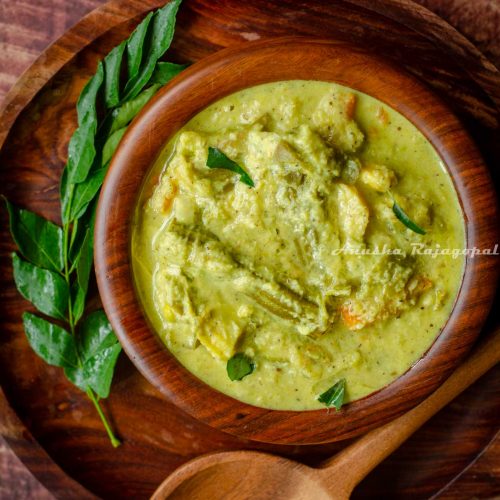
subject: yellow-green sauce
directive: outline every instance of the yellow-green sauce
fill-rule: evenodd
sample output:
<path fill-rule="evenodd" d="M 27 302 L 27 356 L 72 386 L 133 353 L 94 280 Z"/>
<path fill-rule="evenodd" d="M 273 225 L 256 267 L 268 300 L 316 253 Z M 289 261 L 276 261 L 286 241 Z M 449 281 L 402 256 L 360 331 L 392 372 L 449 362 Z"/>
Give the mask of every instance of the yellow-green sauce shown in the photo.
<path fill-rule="evenodd" d="M 182 128 L 166 146 L 146 182 L 135 215 L 132 238 L 132 262 L 137 289 L 148 318 L 174 356 L 197 377 L 221 392 L 253 405 L 275 409 L 306 410 L 324 407 L 316 398 L 343 377 L 346 381 L 346 400 L 352 401 L 380 389 L 402 374 L 426 352 L 448 319 L 461 282 L 465 257 L 415 255 L 415 243 L 427 248 L 464 248 L 464 222 L 453 184 L 433 147 L 410 122 L 378 100 L 336 84 L 310 81 L 287 81 L 258 86 L 235 93 L 207 107 Z M 241 166 L 256 184 L 253 188 L 241 182 L 238 173 L 206 167 L 208 147 L 215 147 Z M 239 381 L 230 381 L 226 371 L 227 360 L 241 351 L 254 361 L 254 371 Z M 393 213 L 394 200 L 427 233 L 421 236 L 405 226 Z"/>

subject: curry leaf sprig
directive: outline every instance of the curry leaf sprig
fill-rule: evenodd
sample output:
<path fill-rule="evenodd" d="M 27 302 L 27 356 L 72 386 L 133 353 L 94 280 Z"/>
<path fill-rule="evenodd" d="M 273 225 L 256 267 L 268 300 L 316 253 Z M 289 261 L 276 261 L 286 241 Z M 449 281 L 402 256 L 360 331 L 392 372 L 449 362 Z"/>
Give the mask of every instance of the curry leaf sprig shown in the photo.
<path fill-rule="evenodd" d="M 87 394 L 97 410 L 113 446 L 120 445 L 100 406 L 99 399 L 108 397 L 115 367 L 121 347 L 102 309 L 83 316 L 93 264 L 93 234 L 96 199 L 112 156 L 129 124 L 160 87 L 186 67 L 182 65 L 159 61 L 171 44 L 174 32 L 176 16 L 181 0 L 172 0 L 169 4 L 148 15 L 137 27 L 130 37 L 112 50 L 98 65 L 96 72 L 81 92 L 77 105 L 78 126 L 70 140 L 68 148 L 68 159 L 61 178 L 61 227 L 30 211 L 18 208 L 7 201 L 11 233 L 21 256 L 14 253 L 12 257 L 14 278 L 17 289 L 44 317 L 27 312 L 23 316 L 24 329 L 31 347 L 48 364 L 61 367 L 69 380 Z"/>

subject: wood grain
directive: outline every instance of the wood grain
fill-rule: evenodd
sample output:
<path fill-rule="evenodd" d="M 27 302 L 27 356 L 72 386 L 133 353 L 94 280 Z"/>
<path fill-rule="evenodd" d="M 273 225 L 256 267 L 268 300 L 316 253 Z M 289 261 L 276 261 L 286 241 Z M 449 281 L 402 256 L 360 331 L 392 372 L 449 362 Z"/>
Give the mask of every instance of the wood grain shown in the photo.
<path fill-rule="evenodd" d="M 454 115 L 416 79 L 362 49 L 343 43 L 314 38 L 288 37 L 268 41 L 250 42 L 238 48 L 221 51 L 194 64 L 156 94 L 129 128 L 114 156 L 103 187 L 96 215 L 95 248 L 95 265 L 100 295 L 108 317 L 126 352 L 145 377 L 176 405 L 199 420 L 228 433 L 256 441 L 285 444 L 318 444 L 350 438 L 382 424 L 414 406 L 440 384 L 456 366 L 475 340 L 488 313 L 497 286 L 498 262 L 487 255 L 467 258 L 462 286 L 452 314 L 443 330 L 425 356 L 410 370 L 390 385 L 372 395 L 349 404 L 340 412 L 313 411 L 301 412 L 267 410 L 245 404 L 214 390 L 192 375 L 171 355 L 161 340 L 149 327 L 135 292 L 129 250 L 135 204 L 149 169 L 169 139 L 190 119 L 214 101 L 244 88 L 274 81 L 310 79 L 335 82 L 368 94 L 384 102 L 405 116 L 427 137 L 441 157 L 456 187 L 466 223 L 467 248 L 492 248 L 499 240 L 496 196 L 487 170 L 478 151 Z"/>
<path fill-rule="evenodd" d="M 113 394 L 106 406 L 116 417 L 119 429 L 128 443 L 118 452 L 111 451 L 92 410 L 80 394 L 64 382 L 57 370 L 47 369 L 32 356 L 19 328 L 19 314 L 26 306 L 11 288 L 10 267 L 8 271 L 2 277 L 2 306 L 4 334 L 2 340 L 0 377 L 10 402 L 34 436 L 36 442 L 25 438 L 23 426 L 8 431 L 9 441 L 23 459 L 29 463 L 40 443 L 65 470 L 94 491 L 106 497 L 145 497 L 173 466 L 202 451 L 252 446 L 220 434 L 207 435 L 206 428 L 170 408 L 152 388 L 122 358 Z M 2 164 L 2 184 L 13 198 L 56 219 L 56 206 L 39 199 L 48 192 L 55 196 L 57 179 L 65 154 L 65 143 L 74 125 L 71 115 L 75 95 L 94 67 L 96 57 L 127 34 L 135 22 L 124 23 L 99 39 L 81 54 L 56 78 L 45 84 L 52 74 L 99 33 L 107 32 L 113 21 L 130 15 L 131 8 L 144 9 L 155 2 L 129 2 L 122 8 L 116 6 L 105 10 L 75 29 L 63 42 L 65 50 L 51 53 L 50 65 L 39 64 L 26 78 L 8 116 L 2 123 L 6 128 L 33 97 L 38 96 L 18 120 L 12 136 L 19 134 L 22 139 L 10 147 L 12 160 Z M 495 370 L 435 418 L 359 487 L 358 495 L 391 498 L 406 495 L 419 499 L 439 490 L 468 465 L 491 439 L 497 426 L 499 383 L 499 371 Z M 330 35 L 348 37 L 349 19 L 374 32 L 375 25 L 383 38 L 386 24 L 383 16 L 372 14 L 366 17 L 362 9 L 350 11 L 346 1 L 327 7 L 313 3 L 324 14 L 307 23 L 307 15 L 295 12 L 287 2 L 281 10 L 267 9 L 264 3 L 248 5 L 249 15 L 237 17 L 244 8 L 237 4 L 216 2 L 206 12 L 201 2 L 188 2 L 181 13 L 181 35 L 176 39 L 174 56 L 182 60 L 194 60 L 222 45 L 246 42 L 246 38 L 265 33 L 281 34 L 298 30 L 292 26 L 297 19 L 302 23 L 298 31 L 314 32 L 318 19 L 327 18 Z M 456 108 L 478 140 L 484 155 L 494 164 L 497 131 L 483 128 L 474 118 L 474 103 L 462 108 L 463 98 L 456 101 Z M 58 483 L 58 476 L 41 456 L 35 459 L 35 473 L 54 488 Z M 280 449 L 284 452 L 313 462 L 333 450 L 322 447 L 318 449 Z M 475 495 L 473 466 L 464 482 L 470 489 L 461 491 L 456 486 L 454 498 L 466 498 Z M 462 96 L 476 95 L 477 85 L 455 68 L 462 77 Z M 403 47 L 405 39 L 410 44 L 420 36 L 402 27 L 395 47 Z M 435 81 L 444 95 L 448 89 L 446 71 L 438 69 Z M 498 483 L 487 481 L 479 493 L 485 496 L 498 493 Z M 440 47 L 424 41 L 432 60 L 439 62 Z M 63 103 L 62 123 L 56 112 L 50 113 L 48 109 L 54 101 Z M 0 249 L 5 257 L 13 248 L 4 232 Z M 25 373 L 17 373 L 16 369 L 24 364 L 33 368 Z M 55 139 L 49 144 L 43 144 L 44 131 Z M 19 155 L 19 148 L 31 141 L 28 152 Z M 19 178 L 12 172 L 5 176 L 6 171 L 19 167 Z M 78 74 L 74 88 L 65 82 L 72 79 Z M 490 469 L 480 468 L 486 480 Z M 484 93 L 479 90 L 476 99 L 484 100 Z M 413 72 L 419 73 L 418 62 Z M 494 109 L 486 115 L 494 116 Z M 339 14 L 345 17 L 336 21 Z"/>

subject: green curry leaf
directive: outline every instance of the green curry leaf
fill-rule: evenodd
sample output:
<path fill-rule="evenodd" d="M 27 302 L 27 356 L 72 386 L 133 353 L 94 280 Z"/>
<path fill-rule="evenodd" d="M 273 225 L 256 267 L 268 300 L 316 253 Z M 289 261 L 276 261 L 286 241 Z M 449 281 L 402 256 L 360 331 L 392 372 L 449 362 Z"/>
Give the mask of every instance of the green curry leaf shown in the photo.
<path fill-rule="evenodd" d="M 188 67 L 188 65 L 178 64 L 167 62 L 158 62 L 151 78 L 150 82 L 157 84 L 164 85 L 181 72 Z"/>
<path fill-rule="evenodd" d="M 117 130 L 112 134 L 108 138 L 106 142 L 103 147 L 102 161 L 108 164 L 111 160 L 121 140 L 127 129 L 126 125 L 125 127 Z M 107 171 L 107 167 L 103 170 Z"/>
<path fill-rule="evenodd" d="M 66 168 L 67 170 L 68 182 L 73 183 L 83 182 L 86 178 L 92 165 L 96 152 L 94 142 L 97 129 L 97 95 L 100 89 L 104 79 L 104 74 L 103 63 L 99 62 L 96 74 L 92 77 L 83 90 L 77 105 L 78 121 L 79 126 L 70 140 L 68 148 L 68 160 Z"/>
<path fill-rule="evenodd" d="M 86 210 L 89 204 L 95 197 L 102 185 L 107 169 L 105 167 L 99 169 L 91 174 L 84 182 L 75 185 L 73 193 L 73 198 L 70 211 L 70 220 L 75 220 L 80 218 Z"/>
<path fill-rule="evenodd" d="M 394 201 L 393 206 L 393 211 L 397 218 L 408 228 L 414 232 L 422 235 L 426 235 L 426 231 L 419 226 L 409 218 L 402 208 L 398 205 L 396 201 Z"/>
<path fill-rule="evenodd" d="M 131 80 L 135 79 L 138 74 L 143 54 L 143 48 L 146 36 L 148 32 L 149 25 L 154 14 L 151 11 L 140 24 L 136 28 L 127 41 L 127 53 L 128 79 Z"/>
<path fill-rule="evenodd" d="M 176 16 L 181 0 L 171 0 L 167 5 L 155 12 L 148 34 L 148 38 L 145 42 L 149 41 L 149 50 L 142 57 L 142 61 L 138 73 L 127 82 L 125 88 L 123 101 L 135 98 L 149 81 L 154 71 L 157 62 L 170 46 L 173 37 L 175 26 Z"/>
<path fill-rule="evenodd" d="M 77 273 L 77 282 L 80 288 L 86 293 L 88 289 L 88 284 L 92 268 L 93 256 L 93 231 L 89 228 L 88 228 L 82 244 L 78 258 L 76 269 Z"/>
<path fill-rule="evenodd" d="M 106 316 L 103 310 L 101 309 L 88 315 L 82 323 L 80 330 L 79 341 L 78 348 L 84 362 L 95 356 L 100 351 L 116 344 L 118 341 Z"/>
<path fill-rule="evenodd" d="M 87 235 L 87 230 L 93 231 L 96 212 L 97 200 L 95 197 L 94 199 L 88 206 L 84 213 L 73 226 L 72 231 L 72 238 L 70 243 L 69 256 L 69 261 L 72 263 L 71 272 L 75 270 L 81 253 L 83 244 Z"/>
<path fill-rule="evenodd" d="M 126 42 L 123 42 L 112 49 L 108 55 L 104 59 L 104 71 L 105 75 L 104 82 L 104 96 L 105 106 L 108 108 L 112 108 L 119 104 L 120 96 L 120 78 L 122 61 L 125 49 L 126 49 Z"/>
<path fill-rule="evenodd" d="M 76 367 L 78 363 L 74 338 L 63 328 L 33 314 L 27 312 L 23 314 L 23 321 L 25 332 L 31 347 L 44 361 L 51 365 L 62 367 Z"/>
<path fill-rule="evenodd" d="M 161 86 L 154 84 L 141 92 L 137 97 L 124 103 L 119 107 L 113 110 L 106 120 L 108 123 L 103 127 L 109 129 L 108 138 L 115 132 L 126 127 L 152 97 Z"/>
<path fill-rule="evenodd" d="M 9 216 L 10 230 L 13 238 L 23 256 L 38 266 L 55 271 L 59 271 L 64 267 L 63 250 L 63 232 L 58 226 L 34 213 L 24 209 L 19 209 L 5 199 Z"/>
<path fill-rule="evenodd" d="M 115 366 L 119 355 L 121 351 L 121 346 L 117 341 L 115 344 L 107 348 L 101 350 L 83 364 L 84 375 L 90 387 L 102 398 L 107 398 L 109 394 Z"/>
<path fill-rule="evenodd" d="M 235 353 L 227 362 L 227 366 L 226 366 L 228 377 L 233 381 L 237 380 L 238 381 L 245 377 L 253 372 L 255 366 L 254 363 L 250 357 L 243 353 Z"/>
<path fill-rule="evenodd" d="M 344 402 L 346 379 L 341 379 L 330 388 L 318 397 L 318 401 L 324 404 L 328 407 L 335 407 L 336 411 L 340 409 Z"/>
<path fill-rule="evenodd" d="M 72 303 L 72 310 L 75 322 L 77 322 L 83 315 L 90 276 L 92 270 L 93 256 L 93 232 L 90 227 L 89 227 L 81 244 L 78 256 L 76 262 L 76 271 L 77 279 L 72 288 L 72 294 L 73 298 Z"/>
<path fill-rule="evenodd" d="M 66 281 L 58 274 L 52 271 L 38 267 L 21 259 L 13 252 L 12 256 L 14 280 L 17 288 L 21 295 L 32 303 L 40 312 L 57 319 L 65 319 L 67 310 L 69 289 Z"/>
<path fill-rule="evenodd" d="M 108 321 L 106 316 L 102 310 L 98 310 L 87 316 L 81 325 L 79 333 L 78 350 L 81 362 L 79 367 L 70 369 L 66 371 L 66 375 L 77 385 L 84 390 L 89 386 L 102 398 L 108 397 L 113 376 L 114 368 L 120 352 L 121 352 L 121 347 Z"/>
<path fill-rule="evenodd" d="M 228 170 L 240 174 L 240 181 L 246 184 L 251 187 L 254 187 L 255 185 L 253 181 L 245 170 L 240 166 L 232 160 L 225 155 L 219 148 L 208 147 L 208 155 L 206 164 L 210 169 L 217 168 Z"/>

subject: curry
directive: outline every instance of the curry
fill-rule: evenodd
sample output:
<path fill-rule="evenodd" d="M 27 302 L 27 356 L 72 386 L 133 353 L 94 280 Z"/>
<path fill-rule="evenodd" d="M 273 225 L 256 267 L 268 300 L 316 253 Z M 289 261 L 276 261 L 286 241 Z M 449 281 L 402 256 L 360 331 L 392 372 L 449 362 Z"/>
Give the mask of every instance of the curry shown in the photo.
<path fill-rule="evenodd" d="M 464 223 L 460 205 L 451 180 L 433 146 L 407 119 L 376 99 L 338 84 L 310 81 L 284 81 L 247 88 L 210 105 L 187 123 L 167 144 L 143 188 L 133 222 L 131 253 L 136 287 L 146 315 L 173 355 L 193 374 L 217 390 L 252 405 L 283 410 L 308 410 L 324 407 L 323 393 L 340 381 L 345 381 L 345 401 L 353 401 L 380 389 L 408 370 L 430 347 L 449 317 L 462 280 L 465 257 L 424 253 L 421 249 L 465 248 Z"/>

